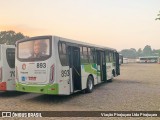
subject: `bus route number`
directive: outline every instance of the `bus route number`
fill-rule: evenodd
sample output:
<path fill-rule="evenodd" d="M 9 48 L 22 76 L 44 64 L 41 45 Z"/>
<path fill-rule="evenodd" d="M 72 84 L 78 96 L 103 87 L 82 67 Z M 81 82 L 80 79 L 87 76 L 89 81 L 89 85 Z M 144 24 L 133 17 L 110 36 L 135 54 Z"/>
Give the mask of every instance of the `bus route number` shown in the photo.
<path fill-rule="evenodd" d="M 37 68 L 46 68 L 46 63 L 37 63 Z"/>
<path fill-rule="evenodd" d="M 69 76 L 69 70 L 62 70 L 61 72 L 61 76 L 64 77 Z"/>

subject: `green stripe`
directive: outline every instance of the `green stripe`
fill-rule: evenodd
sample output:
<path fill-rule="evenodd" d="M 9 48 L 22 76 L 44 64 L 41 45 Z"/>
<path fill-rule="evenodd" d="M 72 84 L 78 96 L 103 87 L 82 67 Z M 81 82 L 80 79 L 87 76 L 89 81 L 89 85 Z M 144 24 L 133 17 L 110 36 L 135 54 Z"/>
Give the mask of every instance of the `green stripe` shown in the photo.
<path fill-rule="evenodd" d="M 49 84 L 41 86 L 39 85 L 30 85 L 18 83 L 16 83 L 16 89 L 17 91 L 28 92 L 40 93 L 47 94 L 58 94 L 59 92 L 59 86 L 56 82 L 56 84 Z M 52 89 L 54 90 L 51 90 Z"/>
<path fill-rule="evenodd" d="M 84 66 L 81 68 L 85 70 L 84 71 L 88 73 L 93 74 L 100 76 L 100 72 L 97 68 L 97 65 L 95 64 L 83 64 L 85 65 L 81 65 Z"/>

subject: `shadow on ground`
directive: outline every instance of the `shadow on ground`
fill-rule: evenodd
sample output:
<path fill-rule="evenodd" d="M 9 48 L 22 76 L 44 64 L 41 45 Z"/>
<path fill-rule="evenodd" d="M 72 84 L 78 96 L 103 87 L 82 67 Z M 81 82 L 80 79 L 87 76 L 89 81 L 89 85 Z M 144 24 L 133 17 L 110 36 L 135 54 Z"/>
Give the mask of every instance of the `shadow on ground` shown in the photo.
<path fill-rule="evenodd" d="M 0 92 L 0 97 L 16 97 L 22 95 L 27 94 L 27 93 L 15 91 L 7 91 L 3 92 Z"/>
<path fill-rule="evenodd" d="M 86 96 L 93 94 L 91 93 L 86 93 L 83 91 L 79 91 L 79 92 L 69 95 L 54 95 L 42 94 L 41 96 L 41 94 L 37 96 L 33 97 L 29 99 L 27 99 L 28 101 L 33 102 L 48 103 L 58 103 L 56 104 L 60 103 L 67 102 L 74 99 L 74 98 Z M 111 82 L 107 82 L 101 83 L 95 86 L 94 85 L 94 89 L 93 93 L 94 95 L 94 91 L 95 91 L 102 87 L 106 86 L 106 85 L 111 83 L 115 81 L 114 80 Z"/>

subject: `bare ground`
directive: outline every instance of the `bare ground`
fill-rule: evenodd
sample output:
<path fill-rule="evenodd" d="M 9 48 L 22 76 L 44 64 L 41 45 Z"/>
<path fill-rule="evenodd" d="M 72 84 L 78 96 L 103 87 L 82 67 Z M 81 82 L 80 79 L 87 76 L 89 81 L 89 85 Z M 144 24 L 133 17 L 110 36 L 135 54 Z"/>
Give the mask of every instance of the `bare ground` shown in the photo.
<path fill-rule="evenodd" d="M 117 77 L 110 83 L 103 83 L 99 85 L 95 86 L 94 91 L 89 94 L 78 93 L 68 96 L 60 96 L 46 95 L 30 93 L 12 92 L 0 92 L 0 111 L 8 111 L 6 110 L 13 111 L 51 111 L 160 111 L 160 64 L 122 64 L 121 67 L 121 75 Z M 49 119 L 55 119 L 54 117 Z M 90 119 L 89 117 L 84 119 Z M 98 117 L 93 119 L 99 119 Z M 145 118 L 139 118 L 142 119 L 147 119 Z M 61 117 L 57 119 L 62 119 Z M 112 117 L 108 119 L 113 119 Z M 121 118 L 116 118 L 119 119 Z"/>

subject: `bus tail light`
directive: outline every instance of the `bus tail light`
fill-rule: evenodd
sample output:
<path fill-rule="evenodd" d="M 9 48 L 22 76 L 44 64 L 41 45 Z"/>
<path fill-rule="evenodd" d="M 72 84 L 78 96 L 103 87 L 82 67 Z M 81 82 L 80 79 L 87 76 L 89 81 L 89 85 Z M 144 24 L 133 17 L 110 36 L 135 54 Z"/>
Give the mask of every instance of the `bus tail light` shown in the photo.
<path fill-rule="evenodd" d="M 0 71 L 0 81 L 2 81 L 2 73 L 3 71 L 1 66 Z"/>
<path fill-rule="evenodd" d="M 50 83 L 53 83 L 54 81 L 54 63 L 50 68 Z"/>

